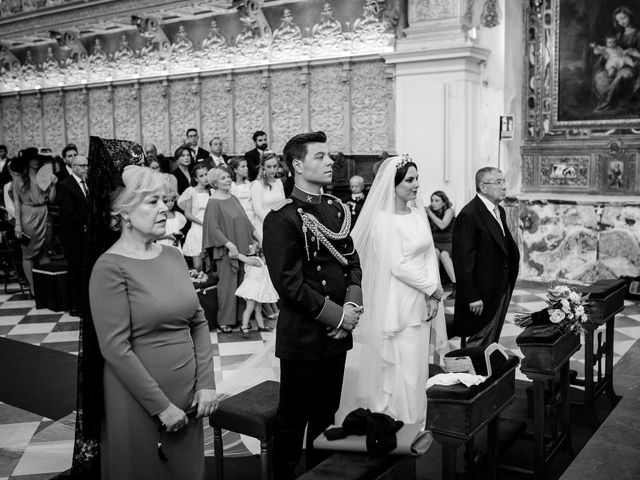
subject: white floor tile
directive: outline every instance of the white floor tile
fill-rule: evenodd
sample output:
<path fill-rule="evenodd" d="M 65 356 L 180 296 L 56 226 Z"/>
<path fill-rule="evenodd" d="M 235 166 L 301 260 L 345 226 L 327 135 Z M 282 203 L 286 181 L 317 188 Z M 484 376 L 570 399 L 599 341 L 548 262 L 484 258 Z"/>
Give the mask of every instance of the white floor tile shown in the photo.
<path fill-rule="evenodd" d="M 0 326 L 17 325 L 24 317 L 22 316 L 0 316 Z"/>
<path fill-rule="evenodd" d="M 0 448 L 22 449 L 27 447 L 40 423 L 41 422 L 28 422 L 24 423 L 17 423 L 0 425 Z"/>
<path fill-rule="evenodd" d="M 41 342 L 43 343 L 60 342 L 64 342 L 79 341 L 79 331 L 74 331 L 52 332 Z"/>
<path fill-rule="evenodd" d="M 65 471 L 71 467 L 73 450 L 73 441 L 69 441 L 52 442 L 30 445 L 26 448 L 24 453 L 13 472 L 12 476 L 25 475 L 32 475 L 46 473 L 55 473 Z"/>
<path fill-rule="evenodd" d="M 258 351 L 265 343 L 261 341 L 246 341 L 242 342 L 223 343 L 219 344 L 218 345 L 220 356 L 235 355 L 243 355 L 252 354 Z"/>
<path fill-rule="evenodd" d="M 29 334 L 49 333 L 55 327 L 56 323 L 32 323 L 30 324 L 21 324 L 17 325 L 10 331 L 8 335 Z"/>
<path fill-rule="evenodd" d="M 68 313 L 64 313 L 60 319 L 59 322 L 76 322 L 80 320 L 80 317 L 74 316 L 69 315 Z M 61 312 L 56 312 L 59 313 Z"/>
<path fill-rule="evenodd" d="M 4 302 L 1 306 L 0 304 L 0 309 L 24 308 L 32 308 L 36 305 L 34 300 L 18 300 L 20 301 L 16 301 Z"/>
<path fill-rule="evenodd" d="M 45 308 L 41 309 L 39 309 L 33 308 L 29 313 L 29 315 L 52 315 L 59 314 L 62 312 L 56 312 Z M 34 305 L 35 304 L 30 305 L 33 307 Z"/>

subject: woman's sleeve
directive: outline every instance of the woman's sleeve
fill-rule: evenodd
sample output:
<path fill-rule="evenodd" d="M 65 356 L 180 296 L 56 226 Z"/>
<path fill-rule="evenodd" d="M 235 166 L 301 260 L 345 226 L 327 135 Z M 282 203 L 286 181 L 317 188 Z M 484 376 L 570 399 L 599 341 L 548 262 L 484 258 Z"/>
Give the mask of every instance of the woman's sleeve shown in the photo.
<path fill-rule="evenodd" d="M 194 191 L 193 187 L 187 187 L 179 197 L 176 202 L 176 203 L 180 209 L 186 212 L 185 208 L 187 205 L 186 206 L 187 201 L 192 200 L 192 194 Z"/>
<path fill-rule="evenodd" d="M 106 363 L 136 400 L 141 404 L 150 415 L 157 415 L 170 405 L 170 401 L 133 351 L 131 345 L 130 312 L 126 281 L 123 274 L 118 266 L 103 260 L 99 260 L 94 267 L 90 280 L 89 293 L 91 311 L 101 351 Z"/>
<path fill-rule="evenodd" d="M 257 181 L 252 184 L 250 190 L 251 202 L 253 209 L 254 213 L 258 218 L 263 223 L 266 216 L 269 211 L 263 208 L 263 199 L 264 187 L 259 183 L 261 182 Z"/>
<path fill-rule="evenodd" d="M 184 215 L 180 212 L 176 211 L 174 213 L 177 219 L 177 222 L 178 230 L 182 230 L 182 228 L 186 225 L 187 221 Z"/>
<path fill-rule="evenodd" d="M 378 250 L 384 255 L 388 255 L 387 259 L 391 269 L 391 274 L 407 285 L 423 292 L 428 295 L 433 294 L 438 286 L 438 278 L 432 279 L 428 278 L 426 266 L 418 266 L 411 262 L 404 253 L 402 242 L 400 235 L 396 232 L 398 234 L 378 236 L 378 238 L 386 238 L 389 246 L 381 245 Z"/>
<path fill-rule="evenodd" d="M 218 203 L 210 199 L 207 204 L 205 211 L 203 223 L 203 249 L 215 247 L 221 247 L 230 241 L 225 235 L 221 229 L 222 213 Z"/>

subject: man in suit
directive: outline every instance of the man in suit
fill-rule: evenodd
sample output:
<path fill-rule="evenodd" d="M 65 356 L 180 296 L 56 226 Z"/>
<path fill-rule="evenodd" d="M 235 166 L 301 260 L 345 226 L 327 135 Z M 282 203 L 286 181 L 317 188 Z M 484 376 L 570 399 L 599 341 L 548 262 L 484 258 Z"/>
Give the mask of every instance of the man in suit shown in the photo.
<path fill-rule="evenodd" d="M 213 137 L 209 143 L 210 149 L 210 154 L 209 158 L 205 162 L 209 169 L 216 167 L 228 167 L 228 163 L 229 159 L 223 152 L 222 140 L 218 137 Z"/>
<path fill-rule="evenodd" d="M 455 335 L 468 336 L 467 346 L 485 347 L 494 342 L 498 342 L 518 274 L 519 264 L 519 254 L 516 242 L 508 228 L 504 209 L 499 204 L 506 196 L 506 187 L 504 175 L 498 168 L 486 167 L 477 171 L 475 179 L 477 195 L 461 210 L 456 219 L 453 232 L 453 262 L 457 284 L 453 328 Z"/>
<path fill-rule="evenodd" d="M 259 169 L 263 153 L 268 149 L 267 134 L 263 131 L 256 131 L 252 136 L 255 148 L 249 151 L 245 152 L 244 157 L 246 159 L 249 172 L 248 178 L 251 181 L 255 180 L 258 174 Z"/>
<path fill-rule="evenodd" d="M 186 133 L 186 138 L 185 145 L 189 146 L 189 151 L 191 155 L 192 160 L 192 164 L 201 161 L 206 160 L 209 156 L 209 152 L 206 150 L 198 146 L 199 141 L 199 137 L 197 129 L 193 128 L 189 128 Z"/>
<path fill-rule="evenodd" d="M 87 204 L 88 188 L 86 182 L 88 171 L 88 161 L 86 157 L 78 155 L 73 158 L 71 174 L 66 178 L 57 184 L 56 198 L 60 209 L 60 219 L 61 225 L 60 234 L 67 262 L 68 278 L 68 289 L 71 315 L 77 316 L 79 311 L 82 285 L 82 266 L 86 245 L 86 234 L 88 210 Z"/>
<path fill-rule="evenodd" d="M 64 162 L 64 168 L 61 168 L 56 174 L 59 182 L 65 179 L 71 175 L 72 171 L 72 165 L 74 160 L 78 154 L 78 150 L 75 144 L 71 144 L 66 145 L 62 151 L 62 158 Z"/>
<path fill-rule="evenodd" d="M 365 185 L 363 177 L 355 175 L 349 179 L 350 194 L 343 200 L 350 207 L 352 218 L 351 228 L 353 229 L 364 204 L 366 197 L 364 191 Z"/>
<path fill-rule="evenodd" d="M 305 427 L 307 431 L 307 468 L 311 467 L 320 460 L 312 445 L 313 440 L 332 423 L 339 405 L 347 350 L 352 348 L 351 332 L 357 324 L 362 311 L 361 272 L 359 260 L 349 233 L 343 230 L 350 211 L 337 198 L 321 193 L 322 187 L 332 183 L 332 162 L 326 144 L 326 136 L 322 131 L 293 136 L 284 148 L 284 158 L 294 175 L 295 185 L 290 197 L 267 214 L 264 224 L 263 248 L 270 276 L 282 302 L 276 333 L 276 355 L 280 360 L 280 402 L 278 408 L 274 441 L 274 472 L 277 480 L 295 479 L 295 468 L 300 458 Z M 321 233 L 325 228 L 340 234 L 330 240 Z"/>

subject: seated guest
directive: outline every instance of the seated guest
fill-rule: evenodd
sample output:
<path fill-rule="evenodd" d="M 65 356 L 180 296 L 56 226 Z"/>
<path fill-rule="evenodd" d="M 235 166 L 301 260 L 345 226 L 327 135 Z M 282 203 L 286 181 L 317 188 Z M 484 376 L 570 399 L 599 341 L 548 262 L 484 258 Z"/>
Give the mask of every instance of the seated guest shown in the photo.
<path fill-rule="evenodd" d="M 430 206 L 426 209 L 430 224 L 437 255 L 447 274 L 453 284 L 453 290 L 451 294 L 448 298 L 455 298 L 456 277 L 452 261 L 452 237 L 455 218 L 455 214 L 451 202 L 443 191 L 437 191 L 432 194 L 430 201 Z"/>
<path fill-rule="evenodd" d="M 120 237 L 95 263 L 89 285 L 90 308 L 101 353 L 104 358 L 103 379 L 104 414 L 100 444 L 103 480 L 164 479 L 201 479 L 205 477 L 203 428 L 202 419 L 213 413 L 217 400 L 214 380 L 212 351 L 208 325 L 191 282 L 184 259 L 175 249 L 153 242 L 164 235 L 167 208 L 161 199 L 166 192 L 162 176 L 146 167 L 127 166 L 122 173 L 123 186 L 113 193 L 111 209 L 112 228 L 120 231 Z M 193 410 L 193 418 L 186 413 Z"/>
<path fill-rule="evenodd" d="M 228 163 L 233 172 L 234 176 L 230 191 L 240 202 L 244 209 L 249 219 L 254 223 L 254 214 L 251 199 L 250 191 L 251 183 L 248 179 L 248 167 L 245 159 L 233 159 Z"/>
<path fill-rule="evenodd" d="M 349 181 L 350 190 L 351 194 L 345 199 L 345 203 L 350 207 L 351 213 L 351 226 L 352 230 L 356 222 L 364 204 L 366 197 L 364 190 L 365 185 L 363 177 L 355 174 Z"/>
<path fill-rule="evenodd" d="M 253 210 L 255 214 L 255 224 L 259 235 L 261 236 L 264 219 L 274 205 L 278 204 L 285 200 L 284 185 L 276 176 L 279 163 L 277 156 L 273 151 L 265 151 L 260 164 L 260 173 L 256 181 L 251 184 L 251 199 Z"/>
<path fill-rule="evenodd" d="M 259 237 L 253 225 L 247 216 L 239 200 L 230 193 L 232 181 L 230 175 L 226 169 L 214 168 L 207 173 L 207 177 L 214 190 L 207 204 L 204 219 L 202 248 L 211 254 L 216 266 L 216 270 L 219 276 L 219 281 L 216 289 L 218 298 L 218 310 L 217 321 L 219 325 L 219 333 L 231 333 L 231 327 L 241 322 L 242 309 L 238 307 L 238 303 L 235 294 L 236 290 L 242 282 L 244 275 L 243 263 L 239 261 L 239 254 L 248 255 L 257 247 Z"/>

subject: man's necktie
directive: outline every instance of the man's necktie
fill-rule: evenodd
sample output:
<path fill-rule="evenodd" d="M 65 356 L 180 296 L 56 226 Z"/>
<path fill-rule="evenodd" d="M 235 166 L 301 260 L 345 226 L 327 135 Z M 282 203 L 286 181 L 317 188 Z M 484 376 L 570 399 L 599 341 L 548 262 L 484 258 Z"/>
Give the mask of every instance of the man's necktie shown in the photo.
<path fill-rule="evenodd" d="M 494 214 L 497 221 L 502 231 L 503 235 L 505 235 L 505 232 L 504 227 L 501 220 L 499 208 L 496 204 L 494 207 Z"/>
<path fill-rule="evenodd" d="M 81 180 L 81 184 L 82 190 L 84 194 L 85 197 L 88 197 L 88 191 L 86 185 L 85 180 Z"/>

